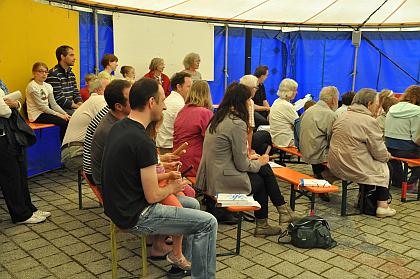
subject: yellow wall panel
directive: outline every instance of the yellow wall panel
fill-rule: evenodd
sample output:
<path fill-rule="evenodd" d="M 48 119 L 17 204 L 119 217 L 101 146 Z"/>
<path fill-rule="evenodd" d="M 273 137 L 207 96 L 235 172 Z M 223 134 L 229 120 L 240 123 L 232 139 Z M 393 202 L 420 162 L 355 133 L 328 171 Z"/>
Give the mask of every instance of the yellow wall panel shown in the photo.
<path fill-rule="evenodd" d="M 40 61 L 44 62 L 51 68 L 57 64 L 55 53 L 56 48 L 61 45 L 68 45 L 74 48 L 76 53 L 77 58 L 79 54 L 79 16 L 77 12 L 38 3 L 31 0 L 0 0 L 0 34 L 1 38 L 0 47 L 0 77 L 6 84 L 10 91 L 20 90 L 24 94 L 26 86 L 32 76 L 31 70 L 34 63 Z M 79 83 L 80 80 L 79 73 L 79 65 L 77 61 L 73 69 Z"/>

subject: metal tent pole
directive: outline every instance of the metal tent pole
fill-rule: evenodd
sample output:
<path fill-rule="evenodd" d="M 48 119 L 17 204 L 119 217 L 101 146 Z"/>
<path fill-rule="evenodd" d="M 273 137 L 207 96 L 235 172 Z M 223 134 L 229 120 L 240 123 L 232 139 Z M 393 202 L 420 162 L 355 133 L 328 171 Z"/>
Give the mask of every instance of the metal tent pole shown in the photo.
<path fill-rule="evenodd" d="M 224 76 L 224 91 L 226 91 L 228 84 L 228 38 L 229 28 L 227 24 L 225 26 L 225 59 Z"/>
<path fill-rule="evenodd" d="M 95 42 L 95 74 L 98 74 L 99 72 L 99 47 L 98 22 L 98 13 L 96 7 L 94 10 L 93 8 L 94 24 Z"/>
<path fill-rule="evenodd" d="M 352 82 L 352 89 L 353 93 L 355 91 L 355 87 L 357 71 L 358 52 L 361 40 L 361 31 L 353 31 L 352 36 L 352 43 L 355 47 L 355 50 L 354 63 L 352 77 L 353 77 Z"/>

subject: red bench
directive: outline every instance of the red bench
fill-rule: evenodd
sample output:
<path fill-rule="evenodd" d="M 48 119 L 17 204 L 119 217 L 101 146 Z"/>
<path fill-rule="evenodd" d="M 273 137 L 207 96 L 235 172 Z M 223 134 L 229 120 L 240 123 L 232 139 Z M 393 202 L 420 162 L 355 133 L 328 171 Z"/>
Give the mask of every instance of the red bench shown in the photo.
<path fill-rule="evenodd" d="M 401 202 L 418 201 L 420 200 L 420 189 L 418 189 L 417 194 L 417 199 L 413 200 L 407 200 L 407 189 L 408 171 L 409 165 L 414 166 L 420 166 L 420 158 L 407 158 L 393 157 L 390 159 L 401 161 L 403 164 L 403 180 L 402 185 Z"/>

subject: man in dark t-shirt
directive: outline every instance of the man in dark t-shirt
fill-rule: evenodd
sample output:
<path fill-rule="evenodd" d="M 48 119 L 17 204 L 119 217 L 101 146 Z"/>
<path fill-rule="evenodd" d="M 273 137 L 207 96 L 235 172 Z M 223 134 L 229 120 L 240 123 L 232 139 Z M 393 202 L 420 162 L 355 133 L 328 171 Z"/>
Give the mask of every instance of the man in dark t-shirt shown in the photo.
<path fill-rule="evenodd" d="M 259 65 L 255 70 L 254 74 L 258 79 L 258 88 L 253 98 L 254 104 L 255 113 L 260 115 L 254 116 L 256 124 L 260 125 L 268 125 L 267 117 L 270 110 L 270 106 L 267 100 L 264 82 L 268 76 L 268 67 L 264 65 Z M 262 116 L 263 118 L 259 117 Z"/>
<path fill-rule="evenodd" d="M 188 208 L 180 208 L 172 206 L 166 206 L 159 203 L 168 196 L 180 192 L 186 186 L 186 182 L 180 179 L 169 181 L 166 187 L 159 187 L 156 172 L 156 165 L 158 161 L 155 144 L 147 134 L 145 129 L 151 122 L 160 120 L 165 106 L 164 101 L 165 97 L 163 89 L 154 79 L 143 78 L 133 84 L 130 91 L 129 102 L 132 109 L 128 117 L 115 123 L 109 133 L 103 156 L 101 173 L 103 186 L 104 208 L 105 213 L 119 228 L 128 229 L 135 233 L 159 235 L 165 234 L 186 236 L 184 247 L 193 247 L 182 252 L 186 258 L 191 261 L 191 277 L 196 278 L 215 278 L 216 268 L 216 251 L 217 221 L 212 215 L 202 211 Z"/>

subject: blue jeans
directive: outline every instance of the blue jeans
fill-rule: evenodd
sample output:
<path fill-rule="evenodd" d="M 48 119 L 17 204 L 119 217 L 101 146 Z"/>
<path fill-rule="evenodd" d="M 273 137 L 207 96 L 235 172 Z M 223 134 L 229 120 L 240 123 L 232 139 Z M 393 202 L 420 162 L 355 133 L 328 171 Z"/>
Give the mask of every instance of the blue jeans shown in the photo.
<path fill-rule="evenodd" d="M 217 227 L 217 221 L 215 217 L 206 212 L 195 209 L 187 208 L 180 208 L 172 206 L 167 206 L 160 204 L 153 204 L 148 211 L 140 215 L 137 224 L 131 230 L 135 233 L 150 235 L 185 235 L 183 251 L 186 258 L 191 260 L 192 265 L 191 278 L 197 278 L 208 279 L 215 278 L 216 270 L 216 249 Z M 180 198 L 180 201 L 195 203 L 190 200 L 196 200 L 191 198 Z"/>

